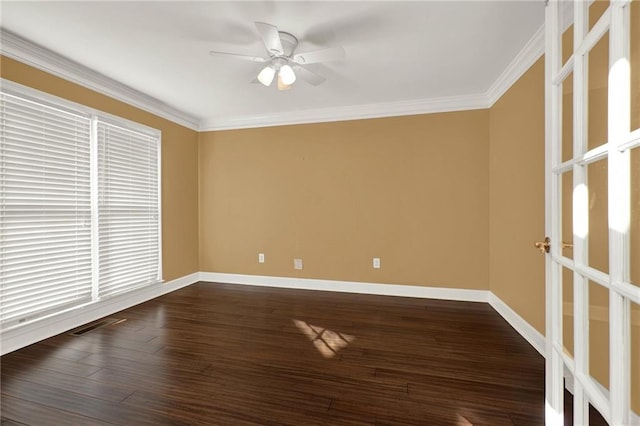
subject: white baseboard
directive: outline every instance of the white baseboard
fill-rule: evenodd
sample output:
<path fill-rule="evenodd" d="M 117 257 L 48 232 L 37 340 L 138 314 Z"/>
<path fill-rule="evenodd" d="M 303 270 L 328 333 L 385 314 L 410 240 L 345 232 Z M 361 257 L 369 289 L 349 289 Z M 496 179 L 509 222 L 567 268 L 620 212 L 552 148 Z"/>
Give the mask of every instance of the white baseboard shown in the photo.
<path fill-rule="evenodd" d="M 490 292 L 489 299 L 489 304 L 526 340 L 544 357 L 545 355 L 545 337 L 536 329 L 532 326 L 496 295 L 492 292 Z"/>
<path fill-rule="evenodd" d="M 197 282 L 200 274 L 196 272 L 167 282 L 142 288 L 125 294 L 115 296 L 100 302 L 89 304 L 60 313 L 38 319 L 30 323 L 4 331 L 0 336 L 0 356 L 40 341 L 117 312 Z"/>
<path fill-rule="evenodd" d="M 490 292 L 486 290 L 462 289 L 435 287 L 429 287 L 359 282 L 326 280 L 318 279 L 249 275 L 208 272 L 200 272 L 200 281 L 247 285 L 311 290 L 380 295 L 421 298 L 425 298 L 477 302 L 487 302 Z"/>

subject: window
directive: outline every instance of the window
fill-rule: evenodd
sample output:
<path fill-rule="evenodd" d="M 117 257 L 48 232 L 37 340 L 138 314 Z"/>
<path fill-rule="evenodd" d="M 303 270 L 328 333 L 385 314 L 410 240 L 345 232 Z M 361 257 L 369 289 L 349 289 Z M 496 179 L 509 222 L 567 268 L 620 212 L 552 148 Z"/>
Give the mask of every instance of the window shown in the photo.
<path fill-rule="evenodd" d="M 133 131 L 106 122 L 97 122 L 98 160 L 98 248 L 99 282 L 98 289 L 100 297 L 111 295 L 139 285 L 159 281 L 160 263 L 159 231 L 158 154 L 159 145 L 157 138 Z"/>
<path fill-rule="evenodd" d="M 160 194 L 159 174 L 160 132 L 2 80 L 0 92 L 0 306 L 0 328 L 7 329 L 29 321 L 161 281 Z"/>

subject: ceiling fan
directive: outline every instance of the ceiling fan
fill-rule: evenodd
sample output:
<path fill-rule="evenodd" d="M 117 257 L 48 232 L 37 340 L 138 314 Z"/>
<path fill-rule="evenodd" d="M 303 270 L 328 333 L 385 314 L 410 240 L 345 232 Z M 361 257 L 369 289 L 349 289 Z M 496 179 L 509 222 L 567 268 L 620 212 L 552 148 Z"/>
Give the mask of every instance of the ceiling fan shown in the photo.
<path fill-rule="evenodd" d="M 268 63 L 257 75 L 257 81 L 266 86 L 270 86 L 276 77 L 278 90 L 288 90 L 298 77 L 315 86 L 323 83 L 326 79 L 322 76 L 308 69 L 303 65 L 316 63 L 340 60 L 345 59 L 345 50 L 341 47 L 331 47 L 303 53 L 295 53 L 299 40 L 292 34 L 278 30 L 276 26 L 261 22 L 255 22 L 256 27 L 263 41 L 269 57 L 261 57 L 215 51 L 211 51 L 210 54 L 236 58 L 255 62 Z"/>

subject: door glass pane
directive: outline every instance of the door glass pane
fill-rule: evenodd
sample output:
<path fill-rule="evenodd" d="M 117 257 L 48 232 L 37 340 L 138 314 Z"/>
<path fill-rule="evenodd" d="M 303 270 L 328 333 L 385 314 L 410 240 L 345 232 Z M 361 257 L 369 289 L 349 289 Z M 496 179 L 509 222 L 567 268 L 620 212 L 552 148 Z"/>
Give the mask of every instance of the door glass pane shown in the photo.
<path fill-rule="evenodd" d="M 631 302 L 631 383 L 631 403 L 632 409 L 636 414 L 640 414 L 640 305 Z"/>
<path fill-rule="evenodd" d="M 590 375 L 606 388 L 609 389 L 609 295 L 607 289 L 589 280 L 589 336 L 590 358 Z"/>
<path fill-rule="evenodd" d="M 561 224 L 562 228 L 561 233 L 563 242 L 571 244 L 573 243 L 573 219 L 572 215 L 573 211 L 573 202 L 572 198 L 573 190 L 573 172 L 571 171 L 562 174 L 562 220 Z M 571 259 L 573 258 L 573 250 L 569 249 L 561 250 L 563 255 Z"/>
<path fill-rule="evenodd" d="M 588 229 L 589 235 L 588 239 L 589 243 L 589 266 L 593 267 L 608 274 L 609 268 L 608 246 L 609 242 L 608 213 L 608 164 L 606 159 L 587 165 L 589 196 L 589 210 Z"/>
<path fill-rule="evenodd" d="M 640 147 L 631 150 L 631 214 L 630 237 L 630 281 L 635 285 L 640 286 L 640 261 L 636 260 L 640 258 Z"/>
<path fill-rule="evenodd" d="M 574 318 L 573 295 L 574 288 L 573 285 L 573 272 L 569 269 L 562 267 L 563 309 L 563 345 L 565 352 L 573 357 L 574 351 Z"/>
<path fill-rule="evenodd" d="M 565 64 L 569 59 L 573 53 L 573 24 L 571 24 L 566 31 L 562 34 L 561 51 L 562 63 Z M 560 21 L 561 25 L 567 22 L 573 23 L 573 19 L 574 15 L 573 8 L 574 7 L 573 3 L 566 3 L 560 7 Z"/>
<path fill-rule="evenodd" d="M 563 83 L 562 90 L 563 95 L 562 102 L 562 163 L 573 158 L 573 115 L 574 111 L 573 106 L 573 73 L 570 73 Z"/>
<path fill-rule="evenodd" d="M 608 127 L 607 123 L 608 113 L 608 71 L 609 49 L 609 36 L 607 32 L 596 44 L 588 55 L 588 149 L 593 149 L 607 142 L 607 137 Z"/>
<path fill-rule="evenodd" d="M 631 86 L 631 130 L 640 128 L 640 1 L 636 0 L 630 4 L 630 23 L 631 27 L 630 48 L 630 64 Z"/>
<path fill-rule="evenodd" d="M 596 0 L 590 5 L 589 10 L 589 30 L 595 25 L 606 10 L 610 3 L 610 0 Z"/>

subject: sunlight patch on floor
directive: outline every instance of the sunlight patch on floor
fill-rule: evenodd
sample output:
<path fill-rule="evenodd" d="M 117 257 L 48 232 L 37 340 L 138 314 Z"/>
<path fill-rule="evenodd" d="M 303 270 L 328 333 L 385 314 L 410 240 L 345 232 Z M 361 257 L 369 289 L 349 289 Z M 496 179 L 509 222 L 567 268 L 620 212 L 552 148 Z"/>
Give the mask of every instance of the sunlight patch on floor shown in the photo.
<path fill-rule="evenodd" d="M 301 320 L 293 319 L 292 321 L 296 326 L 312 343 L 321 355 L 326 358 L 333 358 L 340 350 L 344 348 L 356 338 L 346 334 L 332 331 L 323 327 L 313 325 Z"/>
<path fill-rule="evenodd" d="M 456 426 L 473 426 L 473 423 L 472 423 L 463 416 L 459 414 L 457 416 L 457 421 Z"/>

